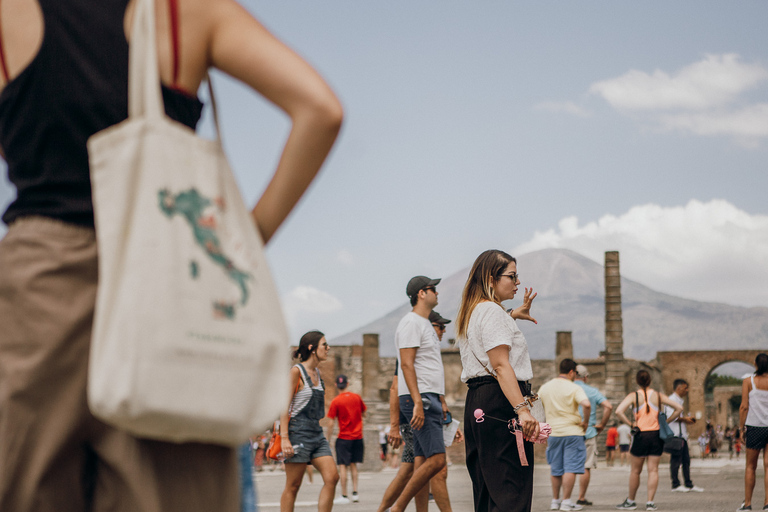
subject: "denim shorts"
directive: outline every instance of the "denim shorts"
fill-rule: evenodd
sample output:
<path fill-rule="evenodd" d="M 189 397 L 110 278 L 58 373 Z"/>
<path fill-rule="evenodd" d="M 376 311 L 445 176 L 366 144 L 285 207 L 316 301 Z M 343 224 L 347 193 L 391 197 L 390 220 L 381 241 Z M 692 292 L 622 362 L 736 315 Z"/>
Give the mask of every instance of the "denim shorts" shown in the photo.
<path fill-rule="evenodd" d="M 319 424 L 314 420 L 317 428 L 302 428 L 303 418 L 296 417 L 291 419 L 289 426 L 289 437 L 291 442 L 294 447 L 294 456 L 284 461 L 288 463 L 304 463 L 309 464 L 313 459 L 324 456 L 332 456 L 330 446 Z"/>
<path fill-rule="evenodd" d="M 413 429 L 414 445 L 414 456 L 428 458 L 436 454 L 445 453 L 445 447 L 443 438 L 442 417 L 442 406 L 439 397 L 436 393 L 422 393 L 421 395 L 424 405 L 424 414 L 425 418 L 424 425 L 419 429 Z M 401 395 L 399 398 L 401 411 L 409 422 L 413 414 L 413 402 L 410 395 Z"/>
<path fill-rule="evenodd" d="M 546 452 L 546 458 L 551 470 L 551 475 L 556 477 L 561 476 L 565 473 L 583 474 L 585 469 L 586 457 L 586 449 L 584 436 L 566 436 L 562 437 L 549 437 Z"/>

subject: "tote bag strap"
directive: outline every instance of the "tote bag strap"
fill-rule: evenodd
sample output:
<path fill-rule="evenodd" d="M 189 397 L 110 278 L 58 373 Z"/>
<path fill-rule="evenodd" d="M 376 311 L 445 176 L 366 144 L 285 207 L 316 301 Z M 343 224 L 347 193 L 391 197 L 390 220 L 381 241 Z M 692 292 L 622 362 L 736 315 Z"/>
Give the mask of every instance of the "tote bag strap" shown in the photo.
<path fill-rule="evenodd" d="M 134 15 L 129 52 L 129 91 L 128 104 L 129 118 L 144 117 L 159 119 L 165 116 L 164 106 L 162 97 L 158 64 L 156 41 L 155 0 L 138 0 Z M 206 79 L 210 96 L 216 135 L 216 140 L 221 144 L 220 128 L 218 112 L 211 76 L 206 72 Z"/>

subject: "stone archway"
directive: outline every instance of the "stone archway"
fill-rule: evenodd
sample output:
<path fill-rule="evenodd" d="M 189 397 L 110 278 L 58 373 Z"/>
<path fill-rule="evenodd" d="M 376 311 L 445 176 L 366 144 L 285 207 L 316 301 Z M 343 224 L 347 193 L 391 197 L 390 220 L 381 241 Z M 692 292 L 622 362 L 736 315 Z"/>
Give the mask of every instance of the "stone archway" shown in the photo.
<path fill-rule="evenodd" d="M 720 364 L 735 361 L 744 362 L 751 365 L 758 354 L 766 351 L 760 350 L 725 350 L 721 351 L 666 351 L 656 353 L 662 370 L 662 378 L 663 392 L 668 394 L 673 392 L 672 385 L 675 379 L 681 378 L 689 382 L 689 392 L 685 412 L 695 414 L 699 411 L 705 418 L 705 380 L 711 371 Z M 688 427 L 691 437 L 700 435 L 704 428 L 704 421 Z"/>

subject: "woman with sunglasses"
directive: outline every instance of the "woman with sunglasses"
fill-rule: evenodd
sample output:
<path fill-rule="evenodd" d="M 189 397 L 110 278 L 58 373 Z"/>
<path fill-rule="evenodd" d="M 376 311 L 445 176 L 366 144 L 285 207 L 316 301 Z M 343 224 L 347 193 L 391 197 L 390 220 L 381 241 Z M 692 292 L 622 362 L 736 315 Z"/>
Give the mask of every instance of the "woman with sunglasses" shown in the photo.
<path fill-rule="evenodd" d="M 527 512 L 531 510 L 533 487 L 533 443 L 526 441 L 539 436 L 539 423 L 531 414 L 525 398 L 531 391 L 527 381 L 533 377 L 533 373 L 526 340 L 514 321 L 522 318 L 537 323 L 530 315 L 530 307 L 536 295 L 532 289 L 525 288 L 523 305 L 508 313 L 502 306 L 502 302 L 514 298 L 520 284 L 515 258 L 500 250 L 490 250 L 482 253 L 474 263 L 463 291 L 456 327 L 463 369 L 461 378 L 468 386 L 465 409 L 466 464 L 472 480 L 475 511 Z M 525 439 L 523 446 L 529 466 L 522 465 L 516 437 L 504 422 L 491 420 L 478 423 L 475 417 L 476 409 L 481 409 L 486 415 L 506 420 L 516 419 Z"/>
<path fill-rule="evenodd" d="M 325 414 L 324 400 L 325 396 L 324 384 L 317 366 L 328 358 L 329 346 L 322 331 L 310 331 L 303 335 L 292 357 L 299 358 L 300 362 L 291 368 L 291 387 L 294 391 L 291 397 L 288 410 L 281 416 L 280 429 L 282 452 L 285 458 L 286 485 L 281 497 L 280 512 L 292 512 L 298 492 L 300 488 L 307 465 L 311 464 L 320 472 L 323 482 L 318 503 L 318 512 L 331 512 L 336 485 L 340 478 L 329 445 L 319 421 Z"/>

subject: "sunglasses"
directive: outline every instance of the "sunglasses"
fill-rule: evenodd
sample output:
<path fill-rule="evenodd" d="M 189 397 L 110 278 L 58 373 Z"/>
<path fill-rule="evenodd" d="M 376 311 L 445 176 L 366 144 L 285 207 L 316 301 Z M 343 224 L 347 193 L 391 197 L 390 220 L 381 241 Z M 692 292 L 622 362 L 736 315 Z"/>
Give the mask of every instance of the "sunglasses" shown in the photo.
<path fill-rule="evenodd" d="M 432 326 L 441 330 L 445 330 L 446 329 L 445 325 L 437 323 L 432 323 Z"/>
<path fill-rule="evenodd" d="M 428 286 L 422 289 L 426 292 L 431 291 L 435 293 L 436 293 L 436 287 L 432 286 Z"/>

